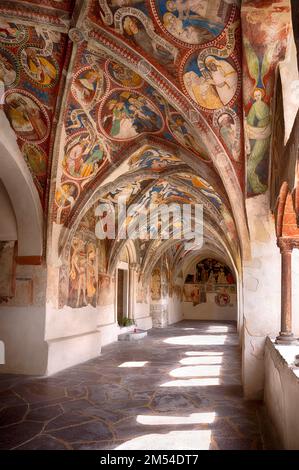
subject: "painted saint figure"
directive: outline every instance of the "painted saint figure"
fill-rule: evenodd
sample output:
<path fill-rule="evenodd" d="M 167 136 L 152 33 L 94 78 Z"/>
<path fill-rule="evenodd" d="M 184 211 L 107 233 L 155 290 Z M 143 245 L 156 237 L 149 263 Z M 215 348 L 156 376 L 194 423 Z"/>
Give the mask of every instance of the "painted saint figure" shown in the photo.
<path fill-rule="evenodd" d="M 104 155 L 103 143 L 99 142 L 95 145 L 90 141 L 91 139 L 89 136 L 84 138 L 80 137 L 75 139 L 66 145 L 66 154 L 63 161 L 63 165 L 67 173 L 73 177 L 80 178 L 87 178 L 96 173 L 103 161 Z"/>
<path fill-rule="evenodd" d="M 95 296 L 97 288 L 97 284 L 96 261 L 96 248 L 92 242 L 90 242 L 87 246 L 87 269 L 86 276 L 87 280 L 86 284 L 87 292 L 87 297 L 92 304 L 96 302 L 96 298 Z"/>
<path fill-rule="evenodd" d="M 56 191 L 55 196 L 55 201 L 58 206 L 57 215 L 57 223 L 59 224 L 61 223 L 61 219 L 62 213 L 64 209 L 69 208 L 71 209 L 75 203 L 75 200 L 78 193 L 78 189 L 77 188 L 74 184 L 66 183 L 60 186 Z"/>
<path fill-rule="evenodd" d="M 183 79 L 186 90 L 195 102 L 196 102 L 201 106 L 208 109 L 218 109 L 228 104 L 233 98 L 237 90 L 238 80 L 238 74 L 234 67 L 225 59 L 220 60 L 212 56 L 207 56 L 203 62 L 201 57 L 197 57 L 197 64 L 193 63 L 192 69 L 187 70 L 184 74 Z"/>
<path fill-rule="evenodd" d="M 240 151 L 240 145 L 239 140 L 237 137 L 236 123 L 231 115 L 227 113 L 222 113 L 218 118 L 218 122 L 220 134 L 224 142 L 228 148 L 232 155 L 235 161 L 239 161 Z"/>
<path fill-rule="evenodd" d="M 94 99 L 97 94 L 97 98 L 99 98 L 103 95 L 104 91 L 104 76 L 102 71 L 92 70 L 94 69 L 83 70 L 76 79 L 73 84 L 73 90 L 76 98 L 86 104 L 90 104 Z"/>
<path fill-rule="evenodd" d="M 72 243 L 72 247 L 73 251 L 71 257 L 70 283 L 71 284 L 70 295 L 72 298 L 72 292 L 76 290 L 77 294 L 75 301 L 75 305 L 77 308 L 84 305 L 87 305 L 86 294 L 86 259 L 85 244 L 83 240 L 75 238 Z M 82 296 L 82 302 L 81 299 L 81 294 Z"/>
<path fill-rule="evenodd" d="M 149 56 L 153 56 L 155 58 L 160 62 L 164 64 L 168 64 L 174 61 L 174 57 L 168 50 L 161 45 L 154 41 L 149 35 L 142 24 L 135 17 L 131 16 L 125 17 L 123 26 L 126 36 L 134 42 L 138 46 L 144 50 Z"/>
<path fill-rule="evenodd" d="M 137 87 L 141 85 L 142 83 L 142 79 L 138 74 L 121 64 L 117 62 L 111 62 L 109 65 L 109 71 L 113 78 L 123 86 L 126 87 Z"/>
<path fill-rule="evenodd" d="M 2 81 L 3 82 L 5 86 L 10 86 L 15 82 L 16 78 L 16 72 L 14 68 L 14 66 L 2 53 L 0 56 L 0 81 Z"/>
<path fill-rule="evenodd" d="M 38 51 L 37 49 L 32 47 L 28 47 L 23 52 L 24 56 L 24 60 L 26 65 L 25 68 L 26 72 L 36 81 L 41 85 L 46 86 L 53 85 L 56 80 L 57 76 L 57 71 L 55 67 L 51 62 L 49 58 L 43 56 L 42 50 Z"/>
<path fill-rule="evenodd" d="M 43 115 L 40 109 L 32 99 L 18 93 L 12 93 L 5 98 L 6 104 L 5 109 L 12 126 L 18 135 L 23 139 L 35 141 L 43 139 L 47 133 L 47 126 Z"/>
<path fill-rule="evenodd" d="M 209 75 L 206 80 L 208 84 L 214 87 L 218 94 L 219 98 L 223 105 L 225 105 L 229 103 L 235 94 L 237 87 L 238 78 L 237 73 L 230 63 L 225 60 L 218 60 L 212 56 L 208 56 L 205 60 L 205 66 L 208 71 Z"/>
<path fill-rule="evenodd" d="M 248 168 L 247 173 L 249 189 L 254 193 L 262 193 L 266 191 L 267 185 L 262 183 L 258 174 L 257 171 L 259 165 L 268 155 L 271 131 L 271 122 L 270 109 L 267 103 L 264 102 L 265 91 L 257 87 L 254 92 L 254 102 L 252 105 L 246 118 L 245 126 L 246 150 L 248 157 Z"/>

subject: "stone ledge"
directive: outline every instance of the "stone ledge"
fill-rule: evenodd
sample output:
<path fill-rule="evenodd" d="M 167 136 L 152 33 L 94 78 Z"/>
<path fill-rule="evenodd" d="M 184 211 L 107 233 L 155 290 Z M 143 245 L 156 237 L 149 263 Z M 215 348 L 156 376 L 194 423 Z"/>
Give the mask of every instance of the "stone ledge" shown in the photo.
<path fill-rule="evenodd" d="M 266 347 L 268 347 L 270 351 L 271 357 L 275 364 L 279 362 L 281 366 L 288 368 L 292 375 L 295 376 L 299 383 L 299 367 L 294 365 L 295 356 L 299 354 L 299 345 L 287 345 L 275 344 L 275 340 L 267 336 L 266 341 Z"/>

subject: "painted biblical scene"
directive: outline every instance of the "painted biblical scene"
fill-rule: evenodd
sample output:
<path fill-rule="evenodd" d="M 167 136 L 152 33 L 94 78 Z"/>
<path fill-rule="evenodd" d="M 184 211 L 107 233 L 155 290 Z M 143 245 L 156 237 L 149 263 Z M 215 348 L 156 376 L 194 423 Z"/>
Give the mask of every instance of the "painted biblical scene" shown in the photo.
<path fill-rule="evenodd" d="M 140 202 L 140 210 L 142 206 L 147 209 L 152 204 L 156 205 L 169 203 L 173 202 L 184 203 L 192 202 L 193 198 L 187 191 L 179 187 L 175 187 L 170 183 L 166 181 L 159 181 L 145 194 Z"/>
<path fill-rule="evenodd" d="M 211 41 L 221 34 L 225 26 L 231 15 L 233 6 L 236 2 L 233 0 L 174 0 L 156 0 L 151 3 L 156 5 L 156 10 L 162 24 L 171 36 L 184 43 L 191 45 L 197 45 L 206 43 Z"/>
<path fill-rule="evenodd" d="M 100 12 L 95 7 L 92 17 L 93 21 L 98 21 L 99 12 L 103 23 L 111 27 L 114 25 L 115 30 L 118 34 L 123 36 L 124 40 L 132 47 L 142 53 L 146 58 L 158 62 L 159 66 L 167 67 L 168 72 L 175 74 L 176 72 L 175 62 L 178 54 L 178 49 L 171 42 L 167 40 L 157 31 L 157 27 L 152 18 L 152 10 L 149 2 L 137 0 L 99 0 Z M 142 66 L 140 63 L 140 67 L 146 70 L 145 60 Z"/>
<path fill-rule="evenodd" d="M 80 180 L 89 178 L 92 176 L 98 171 L 102 164 L 105 156 L 104 147 L 101 141 L 96 139 L 92 139 L 89 133 L 84 132 L 80 132 L 70 138 L 66 144 L 65 149 L 65 156 L 63 162 L 63 167 L 64 171 L 68 176 Z"/>
<path fill-rule="evenodd" d="M 221 197 L 219 195 L 209 183 L 202 178 L 198 176 L 187 173 L 178 173 L 178 177 L 183 180 L 183 182 L 193 188 L 198 190 L 219 210 L 223 204 Z"/>
<path fill-rule="evenodd" d="M 36 177 L 41 178 L 46 176 L 47 170 L 47 155 L 41 147 L 29 143 L 25 143 L 22 148 L 23 153 L 24 157 L 33 173 Z"/>
<path fill-rule="evenodd" d="M 199 282 L 215 284 L 235 284 L 234 276 L 231 271 L 227 266 L 220 262 L 211 258 L 207 258 L 196 264 L 196 268 L 195 277 L 196 282 Z"/>
<path fill-rule="evenodd" d="M 235 65 L 232 59 L 228 58 L 222 58 L 212 55 L 206 56 L 193 54 L 187 62 L 184 69 L 183 80 L 184 85 L 187 92 L 194 102 L 203 108 L 210 110 L 215 110 L 223 107 L 227 105 L 232 101 L 236 94 L 238 86 L 238 73 Z"/>
<path fill-rule="evenodd" d="M 205 258 L 196 264 L 185 277 L 184 290 L 184 302 L 192 302 L 194 306 L 198 304 L 207 302 L 207 293 L 216 293 L 214 300 L 218 306 L 225 306 L 230 304 L 230 297 L 229 293 L 235 294 L 236 290 L 235 279 L 230 268 L 226 265 L 212 258 Z"/>
<path fill-rule="evenodd" d="M 19 78 L 19 68 L 17 60 L 14 55 L 7 50 L 0 48 L 0 79 L 4 84 L 5 88 L 16 85 Z"/>
<path fill-rule="evenodd" d="M 70 209 L 74 206 L 75 202 L 78 197 L 79 193 L 79 187 L 75 182 L 71 181 L 65 181 L 61 186 L 56 189 L 55 196 L 55 202 L 57 206 L 57 215 L 56 222 L 60 225 L 63 212 Z"/>
<path fill-rule="evenodd" d="M 199 304 L 204 303 L 207 301 L 206 292 L 203 286 L 202 286 L 198 284 L 186 283 L 183 288 L 183 301 L 188 302 L 190 302 L 195 306 Z"/>
<path fill-rule="evenodd" d="M 155 172 L 160 172 L 171 166 L 183 164 L 179 158 L 172 154 L 168 152 L 158 148 L 154 148 L 150 146 L 145 146 L 131 156 L 129 160 L 129 166 L 132 171 L 138 170 L 143 168 L 146 169 L 150 169 Z"/>
<path fill-rule="evenodd" d="M 98 302 L 97 302 L 99 306 L 106 306 L 110 305 L 114 303 L 114 291 L 115 287 L 114 278 L 110 277 L 109 275 L 103 274 L 99 274 L 98 287 Z"/>
<path fill-rule="evenodd" d="M 99 240 L 98 238 L 97 242 L 98 250 L 98 270 L 99 274 L 103 274 L 106 273 L 107 269 L 108 259 L 108 241 L 107 239 Z"/>
<path fill-rule="evenodd" d="M 151 178 L 146 178 L 140 181 L 131 181 L 133 182 L 128 181 L 122 184 L 118 184 L 116 189 L 112 190 L 108 193 L 103 196 L 103 199 L 108 200 L 116 204 L 120 201 L 126 201 L 127 204 L 131 204 L 132 200 L 137 197 L 140 192 L 149 184 Z M 117 205 L 114 209 L 117 210 Z"/>
<path fill-rule="evenodd" d="M 109 74 L 114 81 L 120 86 L 134 88 L 138 88 L 144 83 L 143 80 L 137 73 L 120 63 L 115 61 L 108 61 L 108 70 Z"/>
<path fill-rule="evenodd" d="M 178 142 L 189 149 L 199 153 L 202 158 L 209 161 L 208 152 L 206 147 L 202 141 L 200 141 L 198 137 L 194 135 L 194 132 L 190 125 L 189 125 L 179 113 L 171 113 L 168 118 L 167 123 L 172 135 L 173 135 Z"/>
<path fill-rule="evenodd" d="M 27 74 L 34 82 L 43 87 L 50 87 L 54 86 L 57 82 L 59 75 L 59 69 L 58 65 L 53 57 L 52 58 L 51 49 L 48 51 L 42 49 L 38 47 L 29 46 L 22 49 L 21 54 L 21 61 L 23 68 Z"/>
<path fill-rule="evenodd" d="M 144 51 L 149 58 L 153 57 L 155 59 L 162 65 L 172 65 L 175 61 L 175 51 L 173 47 L 168 47 L 167 42 L 155 34 L 153 28 L 151 20 L 140 12 L 138 18 L 134 15 L 122 15 L 121 20 L 120 32 L 122 33 L 127 40 Z"/>
<path fill-rule="evenodd" d="M 150 292 L 151 294 L 151 300 L 156 301 L 160 300 L 162 292 L 161 291 L 162 287 L 161 286 L 161 272 L 159 268 L 155 268 L 152 273 L 151 280 Z"/>
<path fill-rule="evenodd" d="M 78 102 L 88 107 L 92 106 L 96 101 L 100 100 L 105 92 L 106 88 L 106 80 L 103 71 L 99 69 L 97 70 L 89 66 L 82 69 L 77 73 L 72 85 L 72 93 Z"/>
<path fill-rule="evenodd" d="M 136 298 L 136 303 L 148 303 L 148 288 L 145 286 L 140 282 L 139 281 L 137 285 Z"/>
<path fill-rule="evenodd" d="M 50 128 L 49 119 L 45 109 L 34 96 L 24 92 L 10 91 L 6 93 L 5 98 L 4 109 L 9 120 L 18 137 L 22 140 L 26 141 L 30 141 L 38 143 L 43 142 L 48 136 Z"/>
<path fill-rule="evenodd" d="M 145 133 L 157 133 L 163 128 L 163 119 L 161 114 L 154 104 L 146 97 L 138 93 L 129 90 L 123 91 L 119 91 L 114 91 L 105 102 L 99 117 L 99 123 L 108 137 L 117 140 L 129 140 Z"/>
<path fill-rule="evenodd" d="M 80 237 L 75 236 L 72 241 L 71 245 L 70 260 L 69 285 L 69 291 L 67 305 L 77 308 L 89 305 L 89 304 L 96 308 L 97 290 L 97 251 L 94 241 L 89 241 Z"/>
<path fill-rule="evenodd" d="M 63 68 L 66 64 L 65 55 L 68 34 L 60 32 L 54 28 L 47 28 L 45 24 L 36 24 L 36 28 L 28 23 L 25 27 L 0 18 L 0 100 L 6 115 L 17 138 L 17 143 L 30 170 L 41 200 L 42 206 L 46 206 L 46 194 L 49 157 L 52 153 L 50 146 L 51 127 L 56 106 L 61 98 L 62 92 L 59 88 L 59 82 Z M 34 22 L 35 13 L 33 14 L 30 23 Z M 11 2 L 7 2 L 7 7 L 9 10 Z M 29 15 L 29 1 L 26 10 Z"/>
<path fill-rule="evenodd" d="M 7 44 L 12 45 L 19 44 L 23 42 L 27 39 L 28 35 L 28 34 L 25 27 L 24 26 L 13 24 L 15 23 L 7 22 L 4 18 L 0 18 L 0 41 Z"/>
<path fill-rule="evenodd" d="M 141 226 L 142 224 L 142 216 L 147 216 L 149 210 L 152 210 L 153 212 L 158 211 L 161 204 L 176 204 L 179 209 L 179 204 L 189 204 L 194 202 L 194 197 L 183 188 L 172 184 L 167 181 L 160 181 L 160 180 L 136 200 L 133 206 L 129 208 L 124 224 L 129 232 L 134 233 L 135 238 L 139 238 L 139 235 L 142 231 L 142 237 L 145 239 L 153 239 L 157 237 L 157 229 L 159 232 L 162 227 L 161 220 L 159 220 L 158 227 L 154 225 L 147 226 L 145 217 L 145 224 L 141 230 L 139 227 L 139 221 L 136 226 L 136 217 L 138 214 L 141 218 Z M 181 231 L 182 215 L 180 210 L 173 213 L 171 232 L 176 230 L 177 227 Z M 166 225 L 164 230 L 168 230 L 168 225 Z"/>

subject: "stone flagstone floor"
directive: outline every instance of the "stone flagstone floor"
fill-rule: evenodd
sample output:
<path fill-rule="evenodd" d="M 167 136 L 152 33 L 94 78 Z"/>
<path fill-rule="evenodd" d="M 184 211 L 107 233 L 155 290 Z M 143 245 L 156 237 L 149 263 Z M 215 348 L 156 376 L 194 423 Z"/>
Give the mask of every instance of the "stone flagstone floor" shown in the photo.
<path fill-rule="evenodd" d="M 166 449 L 201 450 L 236 449 L 246 450 L 263 449 L 263 441 L 259 427 L 261 403 L 255 402 L 246 402 L 242 399 L 240 351 L 234 322 L 208 322 L 184 321 L 167 328 L 150 330 L 146 338 L 138 342 L 118 342 L 105 347 L 100 357 L 47 378 L 42 378 L 7 375 L 0 375 L 0 449 Z"/>

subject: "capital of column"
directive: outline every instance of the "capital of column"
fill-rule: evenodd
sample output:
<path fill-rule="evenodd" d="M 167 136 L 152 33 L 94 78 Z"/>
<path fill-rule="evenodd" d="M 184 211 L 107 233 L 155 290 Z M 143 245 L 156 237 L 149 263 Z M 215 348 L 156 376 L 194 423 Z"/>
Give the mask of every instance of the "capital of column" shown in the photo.
<path fill-rule="evenodd" d="M 281 254 L 287 253 L 291 253 L 296 244 L 296 239 L 287 237 L 279 237 L 277 241 L 277 244 L 280 249 Z M 299 239 L 298 241 L 298 248 L 299 246 Z"/>
<path fill-rule="evenodd" d="M 130 270 L 138 272 L 140 269 L 140 265 L 137 263 L 130 263 L 129 268 Z"/>

